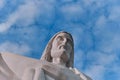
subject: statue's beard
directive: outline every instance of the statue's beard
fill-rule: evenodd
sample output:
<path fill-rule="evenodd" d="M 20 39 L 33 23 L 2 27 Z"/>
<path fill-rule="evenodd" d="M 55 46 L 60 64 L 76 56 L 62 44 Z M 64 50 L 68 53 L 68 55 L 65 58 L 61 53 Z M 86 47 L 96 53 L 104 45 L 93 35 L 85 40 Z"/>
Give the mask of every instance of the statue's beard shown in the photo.
<path fill-rule="evenodd" d="M 68 55 L 67 55 L 65 50 L 55 50 L 51 52 L 51 57 L 54 58 L 59 58 L 65 63 L 69 60 Z"/>

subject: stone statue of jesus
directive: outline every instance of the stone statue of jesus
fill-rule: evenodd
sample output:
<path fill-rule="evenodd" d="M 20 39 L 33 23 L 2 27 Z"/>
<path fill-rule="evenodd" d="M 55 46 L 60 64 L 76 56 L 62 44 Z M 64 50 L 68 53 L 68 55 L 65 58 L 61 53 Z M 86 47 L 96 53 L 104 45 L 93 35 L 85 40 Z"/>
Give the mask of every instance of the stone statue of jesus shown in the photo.
<path fill-rule="evenodd" d="M 74 46 L 73 39 L 70 33 L 62 31 L 54 35 L 48 43 L 40 60 L 38 60 L 21 56 L 13 54 L 7 53 L 1 53 L 0 56 L 0 79 L 3 80 L 91 80 L 91 78 L 90 78 L 73 67 L 74 57 Z"/>

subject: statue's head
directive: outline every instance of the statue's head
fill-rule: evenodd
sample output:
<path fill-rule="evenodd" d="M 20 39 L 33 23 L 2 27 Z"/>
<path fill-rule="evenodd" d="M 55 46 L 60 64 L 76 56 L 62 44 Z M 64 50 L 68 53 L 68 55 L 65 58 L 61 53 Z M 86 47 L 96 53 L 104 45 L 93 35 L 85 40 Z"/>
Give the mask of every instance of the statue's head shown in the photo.
<path fill-rule="evenodd" d="M 70 33 L 62 31 L 53 36 L 46 47 L 44 52 L 41 58 L 43 60 L 45 60 L 49 62 L 52 62 L 53 58 L 55 58 L 59 57 L 66 63 L 66 67 L 73 67 L 74 57 L 74 46 L 73 39 Z"/>

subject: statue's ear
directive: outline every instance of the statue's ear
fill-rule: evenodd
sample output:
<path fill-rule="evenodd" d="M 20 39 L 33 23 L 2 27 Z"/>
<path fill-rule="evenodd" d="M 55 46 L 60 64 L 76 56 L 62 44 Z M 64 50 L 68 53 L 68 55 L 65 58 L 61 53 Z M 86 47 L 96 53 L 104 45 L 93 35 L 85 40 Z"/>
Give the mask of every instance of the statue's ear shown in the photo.
<path fill-rule="evenodd" d="M 1 53 L 1 55 L 3 59 L 7 65 L 10 69 L 11 70 L 19 77 L 21 77 L 22 76 L 24 71 L 26 67 L 28 67 L 37 61 L 39 61 L 34 59 L 33 59 L 21 56 L 16 54 L 8 53 Z"/>

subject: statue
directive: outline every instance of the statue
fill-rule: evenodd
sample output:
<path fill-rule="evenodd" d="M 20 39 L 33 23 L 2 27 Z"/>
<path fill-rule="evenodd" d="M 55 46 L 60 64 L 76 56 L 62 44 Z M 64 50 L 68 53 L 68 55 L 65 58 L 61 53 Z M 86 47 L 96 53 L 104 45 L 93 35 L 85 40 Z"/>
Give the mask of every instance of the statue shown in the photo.
<path fill-rule="evenodd" d="M 53 36 L 46 47 L 40 60 L 38 60 L 21 56 L 16 54 L 5 53 L 1 53 L 0 56 L 0 79 L 3 80 L 92 80 L 87 76 L 79 71 L 75 68 L 73 68 L 74 56 L 74 48 L 73 39 L 71 35 L 71 34 L 63 31 L 58 33 L 54 36 Z"/>

